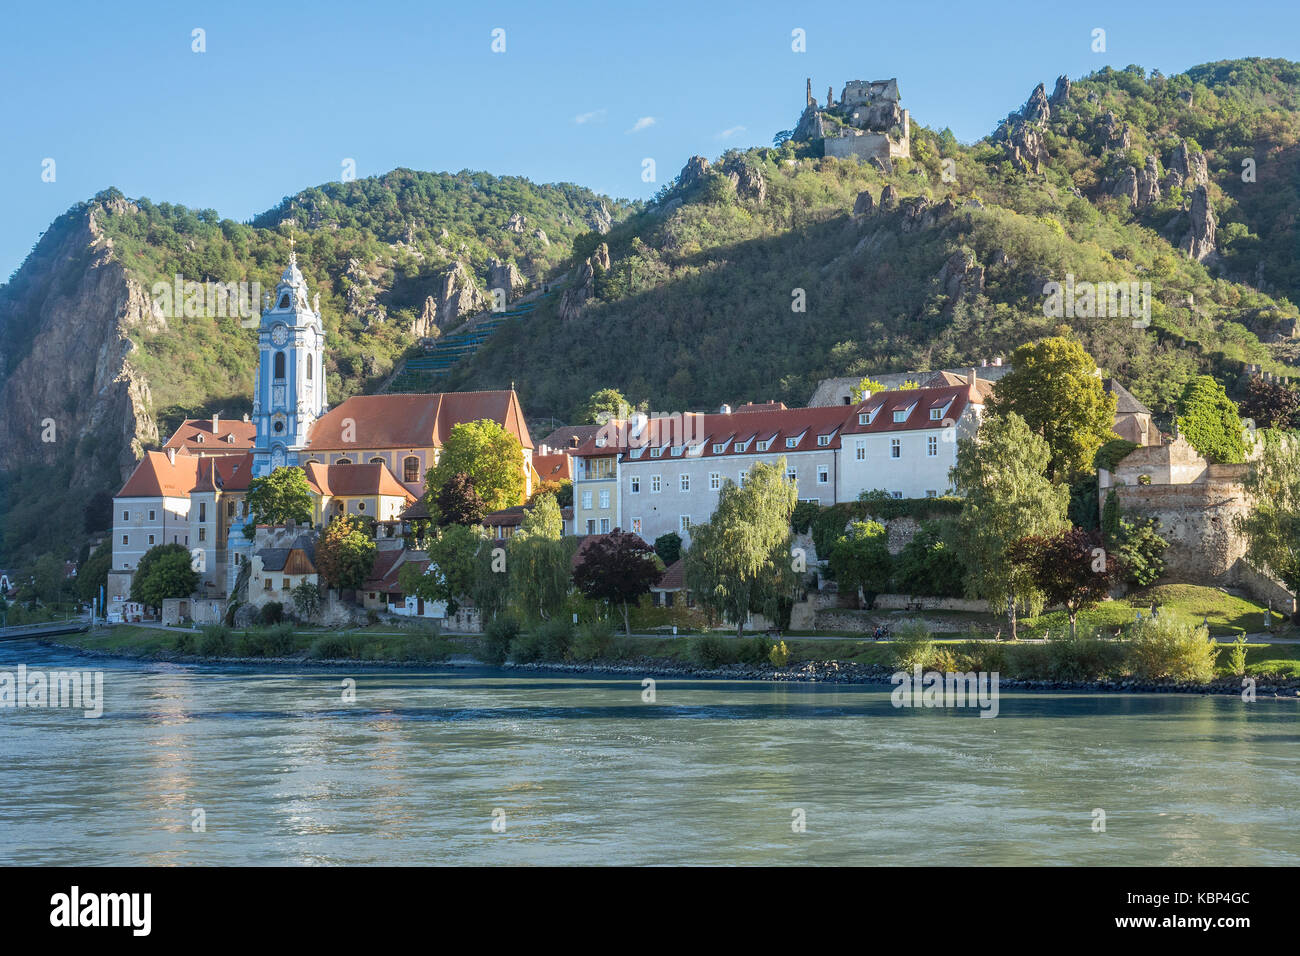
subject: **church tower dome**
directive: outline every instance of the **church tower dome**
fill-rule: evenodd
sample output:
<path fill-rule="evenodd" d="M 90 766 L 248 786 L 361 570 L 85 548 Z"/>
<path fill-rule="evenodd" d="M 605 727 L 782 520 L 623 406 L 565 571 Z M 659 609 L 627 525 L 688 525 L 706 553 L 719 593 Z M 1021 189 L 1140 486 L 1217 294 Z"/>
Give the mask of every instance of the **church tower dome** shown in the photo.
<path fill-rule="evenodd" d="M 265 476 L 276 468 L 298 464 L 298 453 L 305 448 L 311 426 L 327 409 L 324 374 L 324 329 L 319 310 L 319 293 L 309 303 L 307 283 L 296 261 L 296 252 L 291 249 L 289 262 L 281 276 L 269 306 L 263 310 L 258 330 L 259 348 L 259 365 L 253 403 L 253 419 L 257 426 L 253 470 L 255 476 Z"/>

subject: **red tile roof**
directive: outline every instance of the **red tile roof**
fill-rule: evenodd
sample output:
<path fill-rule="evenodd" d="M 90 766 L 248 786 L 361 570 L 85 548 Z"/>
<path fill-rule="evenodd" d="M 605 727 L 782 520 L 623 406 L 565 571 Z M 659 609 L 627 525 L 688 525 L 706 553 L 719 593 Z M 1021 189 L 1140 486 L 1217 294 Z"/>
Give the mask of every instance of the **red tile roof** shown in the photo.
<path fill-rule="evenodd" d="M 526 450 L 533 446 L 516 394 L 508 390 L 499 391 L 353 396 L 328 412 L 313 424 L 308 438 L 311 452 L 386 448 L 411 449 L 443 446 L 454 425 L 485 419 L 493 420 L 515 435 Z M 352 440 L 345 441 L 344 430 Z"/>
<path fill-rule="evenodd" d="M 237 455 L 254 446 L 256 437 L 256 424 L 236 419 L 219 419 L 214 433 L 212 418 L 202 419 L 186 419 L 174 432 L 163 447 L 186 451 L 196 455 Z"/>
<path fill-rule="evenodd" d="M 680 558 L 667 567 L 653 589 L 664 591 L 673 591 L 680 590 L 685 587 L 684 578 L 684 559 Z"/>
<path fill-rule="evenodd" d="M 844 435 L 905 431 L 921 429 L 941 429 L 957 422 L 969 403 L 970 388 L 967 384 L 928 388 L 876 393 L 852 408 L 852 413 L 843 430 Z M 869 423 L 860 425 L 859 416 L 864 413 L 871 415 Z M 903 421 L 895 421 L 895 412 L 906 413 Z M 934 419 L 930 413 L 938 409 L 939 417 Z"/>
<path fill-rule="evenodd" d="M 115 497 L 187 497 L 197 483 L 198 469 L 201 458 L 186 454 L 176 454 L 174 463 L 165 452 L 148 451 Z"/>
<path fill-rule="evenodd" d="M 372 591 L 378 591 L 387 590 L 382 586 L 389 574 L 394 568 L 405 552 L 399 548 L 377 551 L 371 572 L 363 584 L 363 590 Z"/>
<path fill-rule="evenodd" d="M 563 481 L 572 479 L 572 469 L 570 455 L 563 453 L 558 454 L 534 455 L 532 460 L 534 469 L 542 481 Z"/>
<path fill-rule="evenodd" d="M 385 495 L 403 498 L 409 505 L 417 500 L 396 478 L 384 463 L 327 465 L 317 462 L 309 462 L 304 468 L 310 486 L 320 494 L 335 497 Z"/>
<path fill-rule="evenodd" d="M 208 492 L 216 490 L 231 491 L 246 491 L 252 478 L 253 453 L 249 450 L 238 457 L 232 456 L 209 457 L 200 459 L 195 485 L 192 490 L 196 492 Z"/>

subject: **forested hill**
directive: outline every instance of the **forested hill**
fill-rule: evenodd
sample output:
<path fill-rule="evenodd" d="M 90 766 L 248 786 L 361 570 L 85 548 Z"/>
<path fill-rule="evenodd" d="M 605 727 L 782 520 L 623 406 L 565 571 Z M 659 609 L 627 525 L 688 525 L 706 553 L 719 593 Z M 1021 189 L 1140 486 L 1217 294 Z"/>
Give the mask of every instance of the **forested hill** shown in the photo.
<path fill-rule="evenodd" d="M 1300 64 L 1254 59 L 1208 64 L 1169 78 L 1134 67 L 1097 72 L 1076 82 L 1047 83 L 982 141 L 963 147 L 949 133 L 912 124 L 912 160 L 894 161 L 892 173 L 852 160 L 821 158 L 818 144 L 794 143 L 727 154 L 710 165 L 697 158 L 643 210 L 608 235 L 610 266 L 594 263 L 593 295 L 576 318 L 549 314 L 500 334 L 452 379 L 459 387 L 476 387 L 512 375 L 532 412 L 566 417 L 598 385 L 611 385 L 663 409 L 697 408 L 750 399 L 805 403 L 819 377 L 898 369 L 952 367 L 993 358 L 1064 323 L 1075 329 L 1102 365 L 1158 411 L 1167 408 L 1183 382 L 1198 371 L 1211 371 L 1233 387 L 1245 362 L 1283 372 L 1296 353 L 1292 340 L 1300 284 L 1297 203 Z M 1044 316 L 1044 283 L 1070 275 L 1091 282 L 1150 282 L 1152 326 L 1136 330 L 1127 319 Z M 1194 202 L 1201 183 L 1214 221 L 1208 242 Z M 540 351 L 564 358 L 565 374 L 529 359 Z M 794 310 L 801 289 L 807 311 Z"/>

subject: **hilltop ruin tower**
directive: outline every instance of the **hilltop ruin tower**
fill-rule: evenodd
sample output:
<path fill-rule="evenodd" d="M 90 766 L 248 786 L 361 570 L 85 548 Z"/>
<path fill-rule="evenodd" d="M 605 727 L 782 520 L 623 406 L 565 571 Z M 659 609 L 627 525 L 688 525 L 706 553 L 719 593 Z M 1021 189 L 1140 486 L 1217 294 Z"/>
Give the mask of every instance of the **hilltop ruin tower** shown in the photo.
<path fill-rule="evenodd" d="M 792 138 L 799 141 L 823 143 L 823 155 L 844 158 L 854 156 L 864 161 L 879 160 L 885 163 L 895 158 L 910 158 L 910 114 L 899 106 L 900 95 L 896 78 L 874 81 L 852 80 L 846 83 L 837 103 L 833 98 L 833 88 L 828 88 L 827 105 L 819 108 L 811 92 L 811 77 L 806 82 L 806 107 Z"/>

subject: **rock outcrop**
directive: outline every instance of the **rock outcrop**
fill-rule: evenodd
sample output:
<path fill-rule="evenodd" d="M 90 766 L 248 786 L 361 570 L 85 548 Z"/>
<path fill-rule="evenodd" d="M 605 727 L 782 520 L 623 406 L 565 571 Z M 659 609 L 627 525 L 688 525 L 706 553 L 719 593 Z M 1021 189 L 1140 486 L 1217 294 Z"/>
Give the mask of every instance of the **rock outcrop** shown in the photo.
<path fill-rule="evenodd" d="M 514 213 L 508 221 L 505 228 L 509 231 L 517 234 L 521 234 L 525 232 L 526 224 L 526 217 L 519 213 Z"/>
<path fill-rule="evenodd" d="M 437 326 L 443 330 L 459 321 L 461 317 L 481 311 L 489 307 L 489 302 L 479 290 L 471 273 L 460 261 L 436 279 L 434 296 Z"/>
<path fill-rule="evenodd" d="M 557 311 L 562 321 L 569 321 L 578 317 L 581 313 L 586 303 L 594 293 L 594 281 L 596 270 L 607 271 L 611 265 L 607 243 L 601 243 L 592 255 L 578 267 L 573 284 L 562 295 Z"/>
<path fill-rule="evenodd" d="M 899 199 L 897 189 L 891 184 L 887 184 L 882 190 L 880 198 L 880 211 L 885 212 L 890 211 L 897 207 Z"/>
<path fill-rule="evenodd" d="M 1199 185 L 1192 196 L 1190 212 L 1191 225 L 1189 231 L 1180 244 L 1181 248 L 1191 257 L 1203 263 L 1215 255 L 1216 233 L 1216 220 L 1209 200 L 1207 186 Z"/>
<path fill-rule="evenodd" d="M 984 292 L 985 270 L 978 262 L 973 252 L 963 249 L 954 252 L 945 263 L 936 278 L 941 291 L 950 300 L 947 307 L 949 311 L 960 299 Z"/>
<path fill-rule="evenodd" d="M 1204 152 L 1194 152 L 1189 150 L 1185 141 L 1180 141 L 1173 151 L 1170 163 L 1170 170 L 1178 176 L 1178 184 L 1189 189 L 1193 187 L 1207 185 L 1209 180 L 1206 159 Z"/>
<path fill-rule="evenodd" d="M 852 213 L 854 217 L 865 217 L 869 216 L 874 212 L 875 204 L 870 192 L 866 190 L 862 190 L 858 195 L 855 201 Z"/>
<path fill-rule="evenodd" d="M 489 294 L 498 289 L 504 290 L 506 301 L 511 301 L 517 292 L 523 290 L 527 284 L 526 280 L 516 267 L 513 262 L 502 262 L 493 258 L 488 260 L 488 267 L 489 273 L 488 284 Z"/>
<path fill-rule="evenodd" d="M 1144 168 L 1136 173 L 1136 204 L 1140 207 L 1146 207 L 1159 200 L 1161 196 L 1158 161 L 1156 156 L 1148 155 L 1145 162 Z"/>
<path fill-rule="evenodd" d="M 612 215 L 602 200 L 590 200 L 591 209 L 590 220 L 594 230 L 601 235 L 607 234 L 612 227 Z"/>
<path fill-rule="evenodd" d="M 678 185 L 683 190 L 689 190 L 700 183 L 709 170 L 709 161 L 704 157 L 696 155 L 689 158 L 679 174 L 678 179 Z"/>
<path fill-rule="evenodd" d="M 719 169 L 728 179 L 735 190 L 737 197 L 744 201 L 751 201 L 761 206 L 766 198 L 766 182 L 760 171 L 738 157 L 734 157 L 721 164 Z"/>
<path fill-rule="evenodd" d="M 1072 86 L 1071 81 L 1068 76 L 1060 75 L 1056 81 L 1054 91 L 1050 98 L 1049 102 L 1053 105 L 1060 105 L 1068 102 Z"/>
<path fill-rule="evenodd" d="M 1044 84 L 1039 83 L 1032 92 L 1029 99 L 1021 111 L 1021 115 L 1023 122 L 1042 127 L 1050 119 L 1051 111 Z"/>

